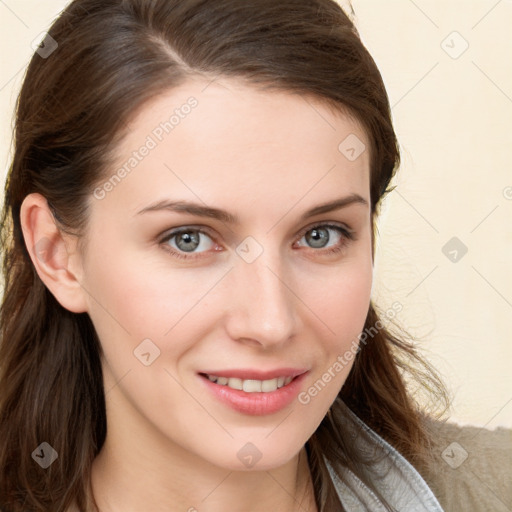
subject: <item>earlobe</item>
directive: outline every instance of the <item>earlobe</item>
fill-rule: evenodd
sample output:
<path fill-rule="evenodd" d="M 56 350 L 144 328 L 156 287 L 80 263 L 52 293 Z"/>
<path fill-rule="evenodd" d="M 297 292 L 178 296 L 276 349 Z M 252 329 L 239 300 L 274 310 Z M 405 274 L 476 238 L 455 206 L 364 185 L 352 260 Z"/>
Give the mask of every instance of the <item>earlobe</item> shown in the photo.
<path fill-rule="evenodd" d="M 79 313 L 87 311 L 87 305 L 84 289 L 81 285 L 80 258 L 76 251 L 76 239 L 72 240 L 71 236 L 61 232 L 48 205 L 47 201 L 41 194 L 33 193 L 26 196 L 21 206 L 20 219 L 24 240 L 33 264 L 41 280 L 62 306 L 72 312 Z"/>

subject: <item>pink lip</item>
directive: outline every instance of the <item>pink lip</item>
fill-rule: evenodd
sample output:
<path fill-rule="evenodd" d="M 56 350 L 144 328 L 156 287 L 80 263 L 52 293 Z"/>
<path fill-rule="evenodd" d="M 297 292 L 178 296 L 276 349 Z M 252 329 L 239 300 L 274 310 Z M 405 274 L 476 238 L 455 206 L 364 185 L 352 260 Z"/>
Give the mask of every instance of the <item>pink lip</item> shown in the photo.
<path fill-rule="evenodd" d="M 268 372 L 246 371 L 242 370 L 227 372 L 212 373 L 209 375 L 241 378 L 245 379 L 266 380 L 282 376 L 291 376 L 296 375 L 294 379 L 288 384 L 272 392 L 259 392 L 249 393 L 242 390 L 236 390 L 224 385 L 220 385 L 210 381 L 204 374 L 199 374 L 199 377 L 208 390 L 221 402 L 238 412 L 250 415 L 258 416 L 272 414 L 277 412 L 289 406 L 296 398 L 302 386 L 302 383 L 309 372 L 302 370 L 298 371 L 294 370 L 290 372 L 290 369 L 279 369 L 281 370 Z"/>
<path fill-rule="evenodd" d="M 256 380 L 268 380 L 280 377 L 296 377 L 306 372 L 308 370 L 304 369 L 291 368 L 279 368 L 274 370 L 264 371 L 253 369 L 240 369 L 216 370 L 200 372 L 213 376 L 231 378 L 229 377 L 238 378 L 245 380 L 251 379 Z"/>

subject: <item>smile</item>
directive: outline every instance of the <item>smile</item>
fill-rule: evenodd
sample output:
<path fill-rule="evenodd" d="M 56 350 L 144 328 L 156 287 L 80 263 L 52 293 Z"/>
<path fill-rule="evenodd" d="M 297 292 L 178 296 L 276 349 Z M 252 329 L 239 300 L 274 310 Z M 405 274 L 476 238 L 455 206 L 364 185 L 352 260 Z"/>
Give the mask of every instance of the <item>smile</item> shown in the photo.
<path fill-rule="evenodd" d="M 266 380 L 242 379 L 234 377 L 219 377 L 219 376 L 204 374 L 211 382 L 237 390 L 241 390 L 248 393 L 261 392 L 272 392 L 289 384 L 293 379 L 292 375 L 287 377 L 283 376 Z"/>

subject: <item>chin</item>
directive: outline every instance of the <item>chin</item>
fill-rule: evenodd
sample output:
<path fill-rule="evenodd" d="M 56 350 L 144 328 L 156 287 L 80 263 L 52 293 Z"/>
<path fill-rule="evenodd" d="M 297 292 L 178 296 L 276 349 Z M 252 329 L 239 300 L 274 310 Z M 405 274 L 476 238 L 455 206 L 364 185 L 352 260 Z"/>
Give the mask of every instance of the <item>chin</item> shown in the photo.
<path fill-rule="evenodd" d="M 304 447 L 304 443 L 298 439 L 295 443 L 288 437 L 288 444 L 283 443 L 283 436 L 280 436 L 274 440 L 270 439 L 271 435 L 265 439 L 269 435 L 267 431 L 265 434 L 258 437 L 247 437 L 248 441 L 232 440 L 224 450 L 220 444 L 216 446 L 221 448 L 219 452 L 210 454 L 209 461 L 215 465 L 231 471 L 266 471 L 276 469 L 285 465 L 291 461 Z"/>

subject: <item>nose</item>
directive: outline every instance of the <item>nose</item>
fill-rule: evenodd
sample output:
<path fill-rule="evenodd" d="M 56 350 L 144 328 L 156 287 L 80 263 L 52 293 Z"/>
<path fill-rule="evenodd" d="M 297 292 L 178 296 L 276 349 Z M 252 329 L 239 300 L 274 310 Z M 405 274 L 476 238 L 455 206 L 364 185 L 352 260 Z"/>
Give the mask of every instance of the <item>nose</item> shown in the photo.
<path fill-rule="evenodd" d="M 236 261 L 235 267 L 230 273 L 230 282 L 226 284 L 229 299 L 227 323 L 227 331 L 232 339 L 256 346 L 268 349 L 276 348 L 288 342 L 298 332 L 299 326 L 297 307 L 298 300 L 293 291 L 293 285 L 290 272 L 285 272 L 285 265 L 278 254 L 273 255 L 267 250 L 250 264 L 241 259 Z"/>

